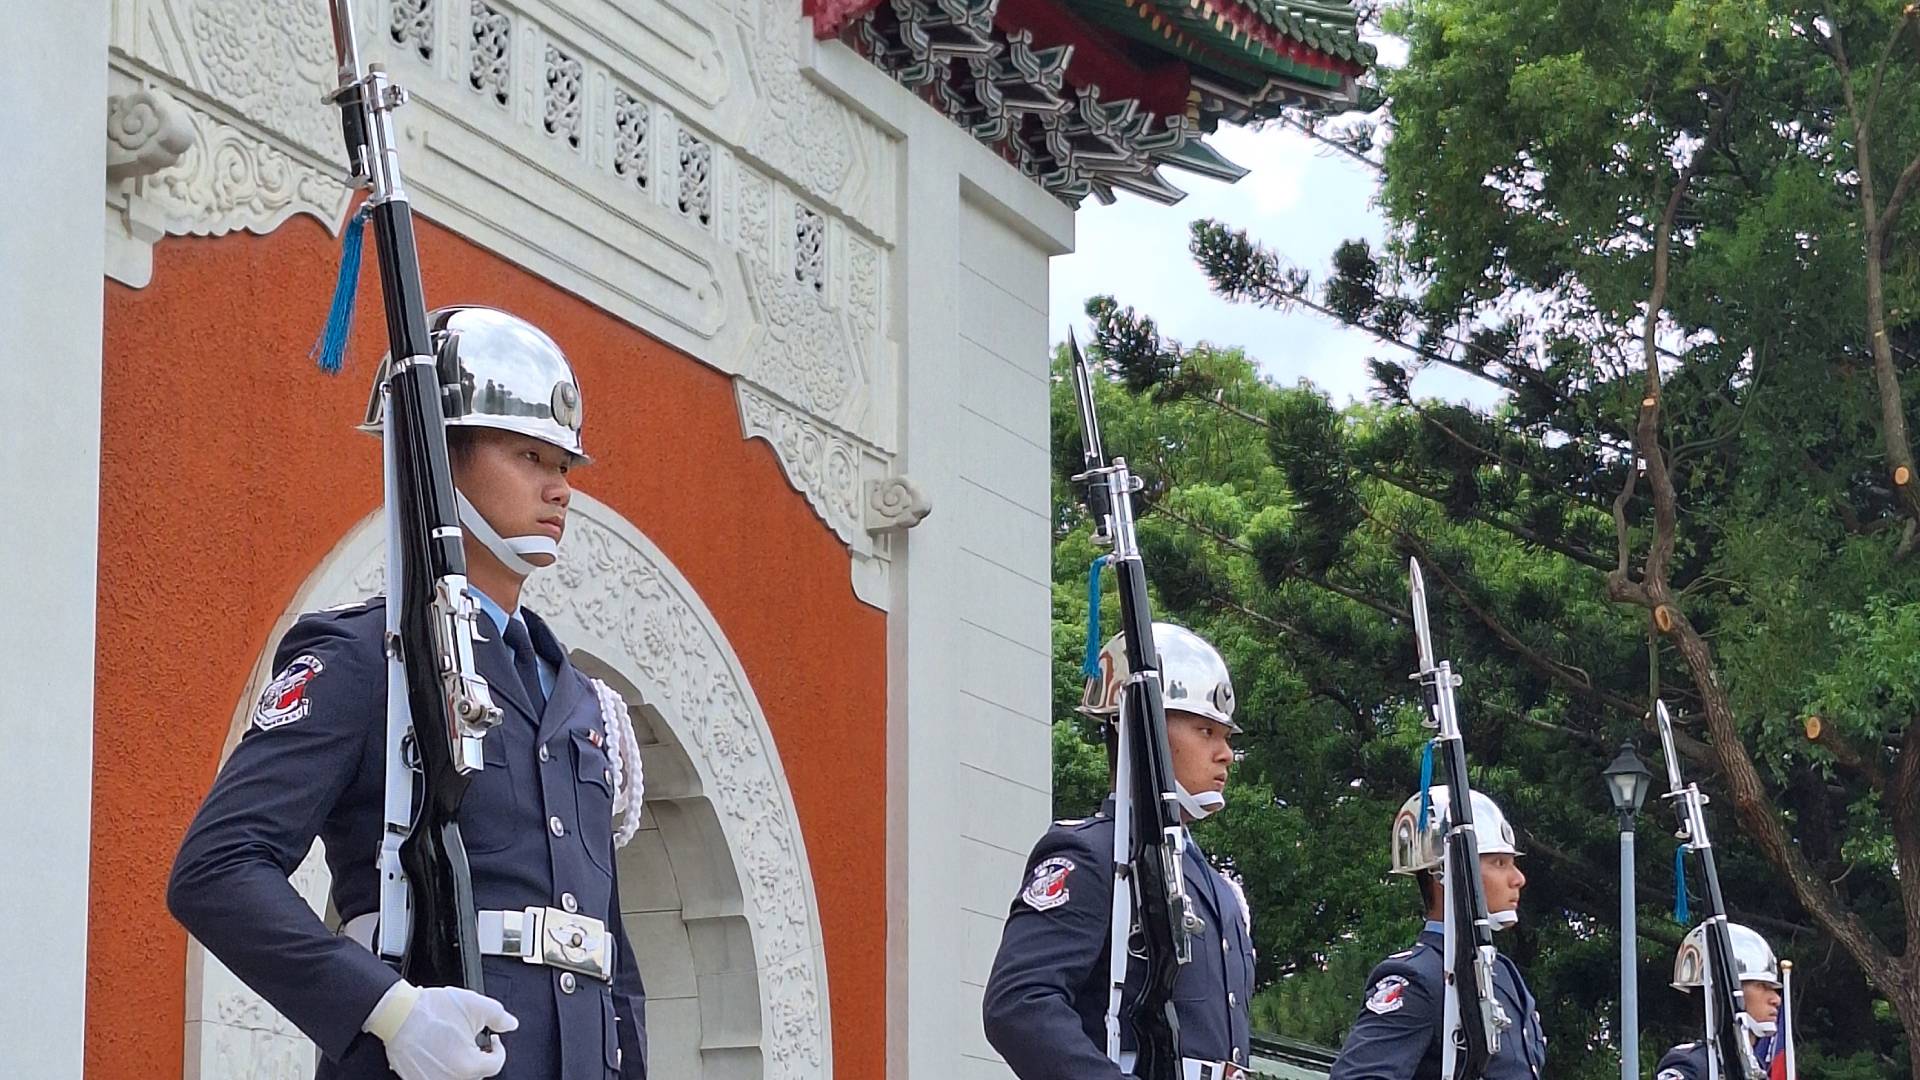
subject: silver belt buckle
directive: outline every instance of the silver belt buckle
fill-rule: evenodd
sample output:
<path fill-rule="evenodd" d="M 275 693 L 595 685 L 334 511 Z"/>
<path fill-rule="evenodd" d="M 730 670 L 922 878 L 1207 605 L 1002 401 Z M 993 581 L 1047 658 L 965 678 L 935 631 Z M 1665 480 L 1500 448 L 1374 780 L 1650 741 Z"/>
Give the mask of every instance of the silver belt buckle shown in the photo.
<path fill-rule="evenodd" d="M 522 911 L 480 911 L 477 920 L 482 954 L 514 956 L 530 964 L 541 964 L 612 982 L 612 940 L 602 920 L 553 908 L 528 907 Z"/>

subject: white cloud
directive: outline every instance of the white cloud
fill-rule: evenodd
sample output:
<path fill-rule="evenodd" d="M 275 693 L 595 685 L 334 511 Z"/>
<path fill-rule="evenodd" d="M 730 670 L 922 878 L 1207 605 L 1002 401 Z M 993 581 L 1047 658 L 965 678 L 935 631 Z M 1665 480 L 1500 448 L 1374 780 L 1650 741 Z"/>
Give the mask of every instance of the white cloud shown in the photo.
<path fill-rule="evenodd" d="M 1374 355 L 1405 360 L 1369 336 L 1307 311 L 1277 312 L 1227 302 L 1214 295 L 1188 252 L 1188 223 L 1203 216 L 1248 229 L 1252 237 L 1313 274 L 1315 290 L 1324 279 L 1333 249 L 1344 240 L 1363 237 L 1379 247 L 1386 226 L 1374 204 L 1379 182 L 1370 170 L 1294 131 L 1276 126 L 1258 131 L 1226 127 L 1209 139 L 1219 151 L 1253 171 L 1235 185 L 1168 170 L 1168 177 L 1191 194 L 1172 208 L 1123 195 L 1115 205 L 1102 207 L 1089 200 L 1077 214 L 1077 251 L 1052 260 L 1049 328 L 1057 342 L 1072 324 L 1084 338 L 1088 330 L 1083 306 L 1089 296 L 1105 293 L 1155 318 L 1163 334 L 1189 344 L 1199 341 L 1246 348 L 1268 375 L 1286 384 L 1305 378 L 1343 401 L 1365 396 L 1372 386 L 1363 360 Z M 1447 371 L 1425 372 L 1415 383 L 1418 393 L 1487 404 L 1495 397 L 1481 382 Z"/>

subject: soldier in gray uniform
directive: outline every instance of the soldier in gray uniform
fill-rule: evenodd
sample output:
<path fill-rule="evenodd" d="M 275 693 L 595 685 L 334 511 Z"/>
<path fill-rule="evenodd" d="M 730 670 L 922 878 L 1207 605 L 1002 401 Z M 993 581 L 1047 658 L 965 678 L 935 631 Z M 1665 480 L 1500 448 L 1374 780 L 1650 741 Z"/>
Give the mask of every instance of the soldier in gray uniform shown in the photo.
<path fill-rule="evenodd" d="M 986 1037 L 1022 1080 L 1120 1080 L 1131 1061 L 1130 1037 L 1124 1040 L 1121 1064 L 1107 1057 L 1105 1019 L 1109 1004 L 1114 840 L 1113 802 L 1110 798 L 1094 818 L 1059 822 L 1043 836 L 1029 857 L 1024 887 L 1013 901 L 983 1000 Z M 1192 938 L 1192 960 L 1181 967 L 1172 996 L 1179 1021 L 1186 1080 L 1239 1080 L 1250 1054 L 1249 1003 L 1253 989 L 1254 959 L 1248 910 L 1240 886 L 1210 865 L 1196 844 L 1188 843 L 1183 871 L 1186 887 L 1205 926 Z M 1229 737 L 1239 733 L 1230 678 L 1221 656 L 1201 637 L 1171 623 L 1154 623 L 1153 633 L 1161 664 L 1172 765 L 1185 818 L 1197 821 L 1225 805 L 1224 791 L 1233 757 Z M 1127 677 L 1123 636 L 1115 636 L 1100 654 L 1100 676 L 1090 680 L 1081 711 L 1111 725 L 1117 721 L 1121 688 Z M 1137 996 L 1141 972 L 1130 964 L 1125 999 Z"/>
<path fill-rule="evenodd" d="M 303 617 L 285 634 L 251 720 L 188 831 L 173 867 L 167 899 L 174 916 L 215 956 L 318 1045 L 322 1080 L 470 1080 L 497 1075 L 518 1080 L 645 1080 L 645 992 L 620 917 L 614 849 L 632 835 L 640 809 L 638 750 L 623 702 L 579 671 L 540 618 L 518 606 L 524 578 L 556 558 L 570 497 L 568 470 L 583 461 L 578 390 L 568 361 L 547 335 L 516 317 L 482 307 L 432 312 L 434 335 L 457 334 L 466 396 L 450 409 L 448 436 L 471 586 L 480 615 L 473 655 L 505 716 L 484 741 L 484 760 L 459 811 L 480 925 L 485 995 L 458 988 L 413 986 L 371 951 L 380 893 L 376 863 L 384 822 L 387 671 L 383 598 Z M 317 836 L 324 842 L 342 933 L 331 932 L 287 882 Z M 572 951 L 543 949 L 543 929 L 586 944 Z M 379 411 L 370 406 L 368 427 L 378 430 Z M 483 1051 L 481 1031 L 499 1033 Z"/>
<path fill-rule="evenodd" d="M 1396 816 L 1391 837 L 1391 872 L 1417 877 L 1427 921 L 1414 947 L 1386 958 L 1369 976 L 1364 1002 L 1328 1080 L 1436 1080 L 1442 1075 L 1440 1049 L 1444 1018 L 1443 883 L 1440 879 L 1449 791 L 1445 785 L 1429 788 L 1428 809 L 1423 819 L 1419 793 L 1408 799 Z M 1502 1036 L 1499 1052 L 1488 1062 L 1484 1080 L 1537 1080 L 1545 1064 L 1545 1043 L 1534 999 L 1514 962 L 1500 953 L 1494 971 L 1495 994 L 1512 1024 Z M 1513 828 L 1493 799 L 1473 791 L 1473 816 L 1489 918 L 1498 931 L 1517 923 L 1517 904 L 1526 879 L 1514 861 L 1518 856 Z"/>
<path fill-rule="evenodd" d="M 1776 1023 L 1782 999 L 1782 984 L 1779 961 L 1765 937 L 1745 925 L 1728 922 L 1728 930 L 1733 946 L 1735 972 L 1741 983 L 1748 1040 L 1754 1044 L 1758 1063 L 1766 1069 L 1777 1052 Z M 1655 1080 L 1709 1080 L 1708 1047 L 1704 1041 L 1692 1041 L 1671 1048 L 1658 1062 Z M 1671 986 L 1689 993 L 1702 987 L 1707 966 L 1706 927 L 1704 923 L 1688 933 L 1676 955 L 1675 972 Z M 1728 1080 L 1738 1077 L 1738 1066 L 1728 1066 L 1721 1074 Z"/>

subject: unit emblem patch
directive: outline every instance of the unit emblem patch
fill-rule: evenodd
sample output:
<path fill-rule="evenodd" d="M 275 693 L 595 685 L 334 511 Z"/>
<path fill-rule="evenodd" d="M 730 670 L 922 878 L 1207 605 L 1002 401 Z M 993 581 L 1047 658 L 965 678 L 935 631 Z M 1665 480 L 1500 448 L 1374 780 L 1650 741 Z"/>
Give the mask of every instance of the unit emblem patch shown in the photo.
<path fill-rule="evenodd" d="M 1388 975 L 1377 981 L 1369 991 L 1365 1003 L 1367 1009 L 1377 1014 L 1385 1015 L 1400 1010 L 1405 1004 L 1405 990 L 1409 981 L 1404 977 L 1396 975 Z"/>
<path fill-rule="evenodd" d="M 1029 882 L 1019 898 L 1035 910 L 1044 912 L 1065 904 L 1069 898 L 1067 877 L 1076 866 L 1071 860 L 1063 857 L 1054 857 L 1043 861 L 1034 868 Z"/>
<path fill-rule="evenodd" d="M 264 732 L 296 721 L 307 715 L 310 707 L 306 694 L 308 684 L 324 670 L 324 665 L 312 654 L 302 654 L 290 662 L 263 690 L 254 711 L 253 725 Z"/>
<path fill-rule="evenodd" d="M 1686 1080 L 1681 1070 L 1676 1068 L 1668 1068 L 1659 1072 L 1656 1077 L 1656 1080 Z"/>

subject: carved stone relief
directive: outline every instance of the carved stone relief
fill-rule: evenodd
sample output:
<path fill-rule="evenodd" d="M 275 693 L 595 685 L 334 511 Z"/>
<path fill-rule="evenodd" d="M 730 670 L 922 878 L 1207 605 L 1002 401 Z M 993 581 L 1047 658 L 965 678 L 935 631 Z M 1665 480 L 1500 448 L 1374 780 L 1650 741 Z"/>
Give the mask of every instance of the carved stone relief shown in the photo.
<path fill-rule="evenodd" d="M 262 4 L 255 0 L 167 0 L 163 7 L 175 25 L 190 28 L 196 87 L 234 112 L 307 148 L 329 148 L 339 143 L 338 115 L 325 104 L 322 94 L 334 84 L 337 71 L 327 5 L 319 3 Z"/>
<path fill-rule="evenodd" d="M 433 57 L 435 46 L 435 26 L 434 11 L 437 0 L 392 0 L 389 36 L 394 45 L 413 49 L 420 59 L 430 61 Z"/>
<path fill-rule="evenodd" d="M 162 90 L 142 87 L 126 94 L 109 96 L 107 177 L 110 184 L 154 173 L 177 163 L 195 141 L 195 131 L 185 108 Z"/>
<path fill-rule="evenodd" d="M 151 244 L 164 235 L 217 235 L 243 229 L 264 235 L 298 212 L 310 214 L 337 231 L 349 204 L 348 188 L 274 145 L 190 107 L 158 88 L 138 86 L 115 72 L 110 83 L 125 90 L 109 97 L 108 212 L 106 219 L 109 276 L 139 288 L 151 278 Z"/>
<path fill-rule="evenodd" d="M 891 534 L 918 524 L 931 511 L 931 503 L 908 477 L 889 474 L 891 458 L 741 378 L 734 379 L 745 437 L 763 439 L 771 446 L 793 488 L 805 495 L 813 509 L 851 552 L 854 594 L 869 605 L 886 608 L 892 547 Z"/>

